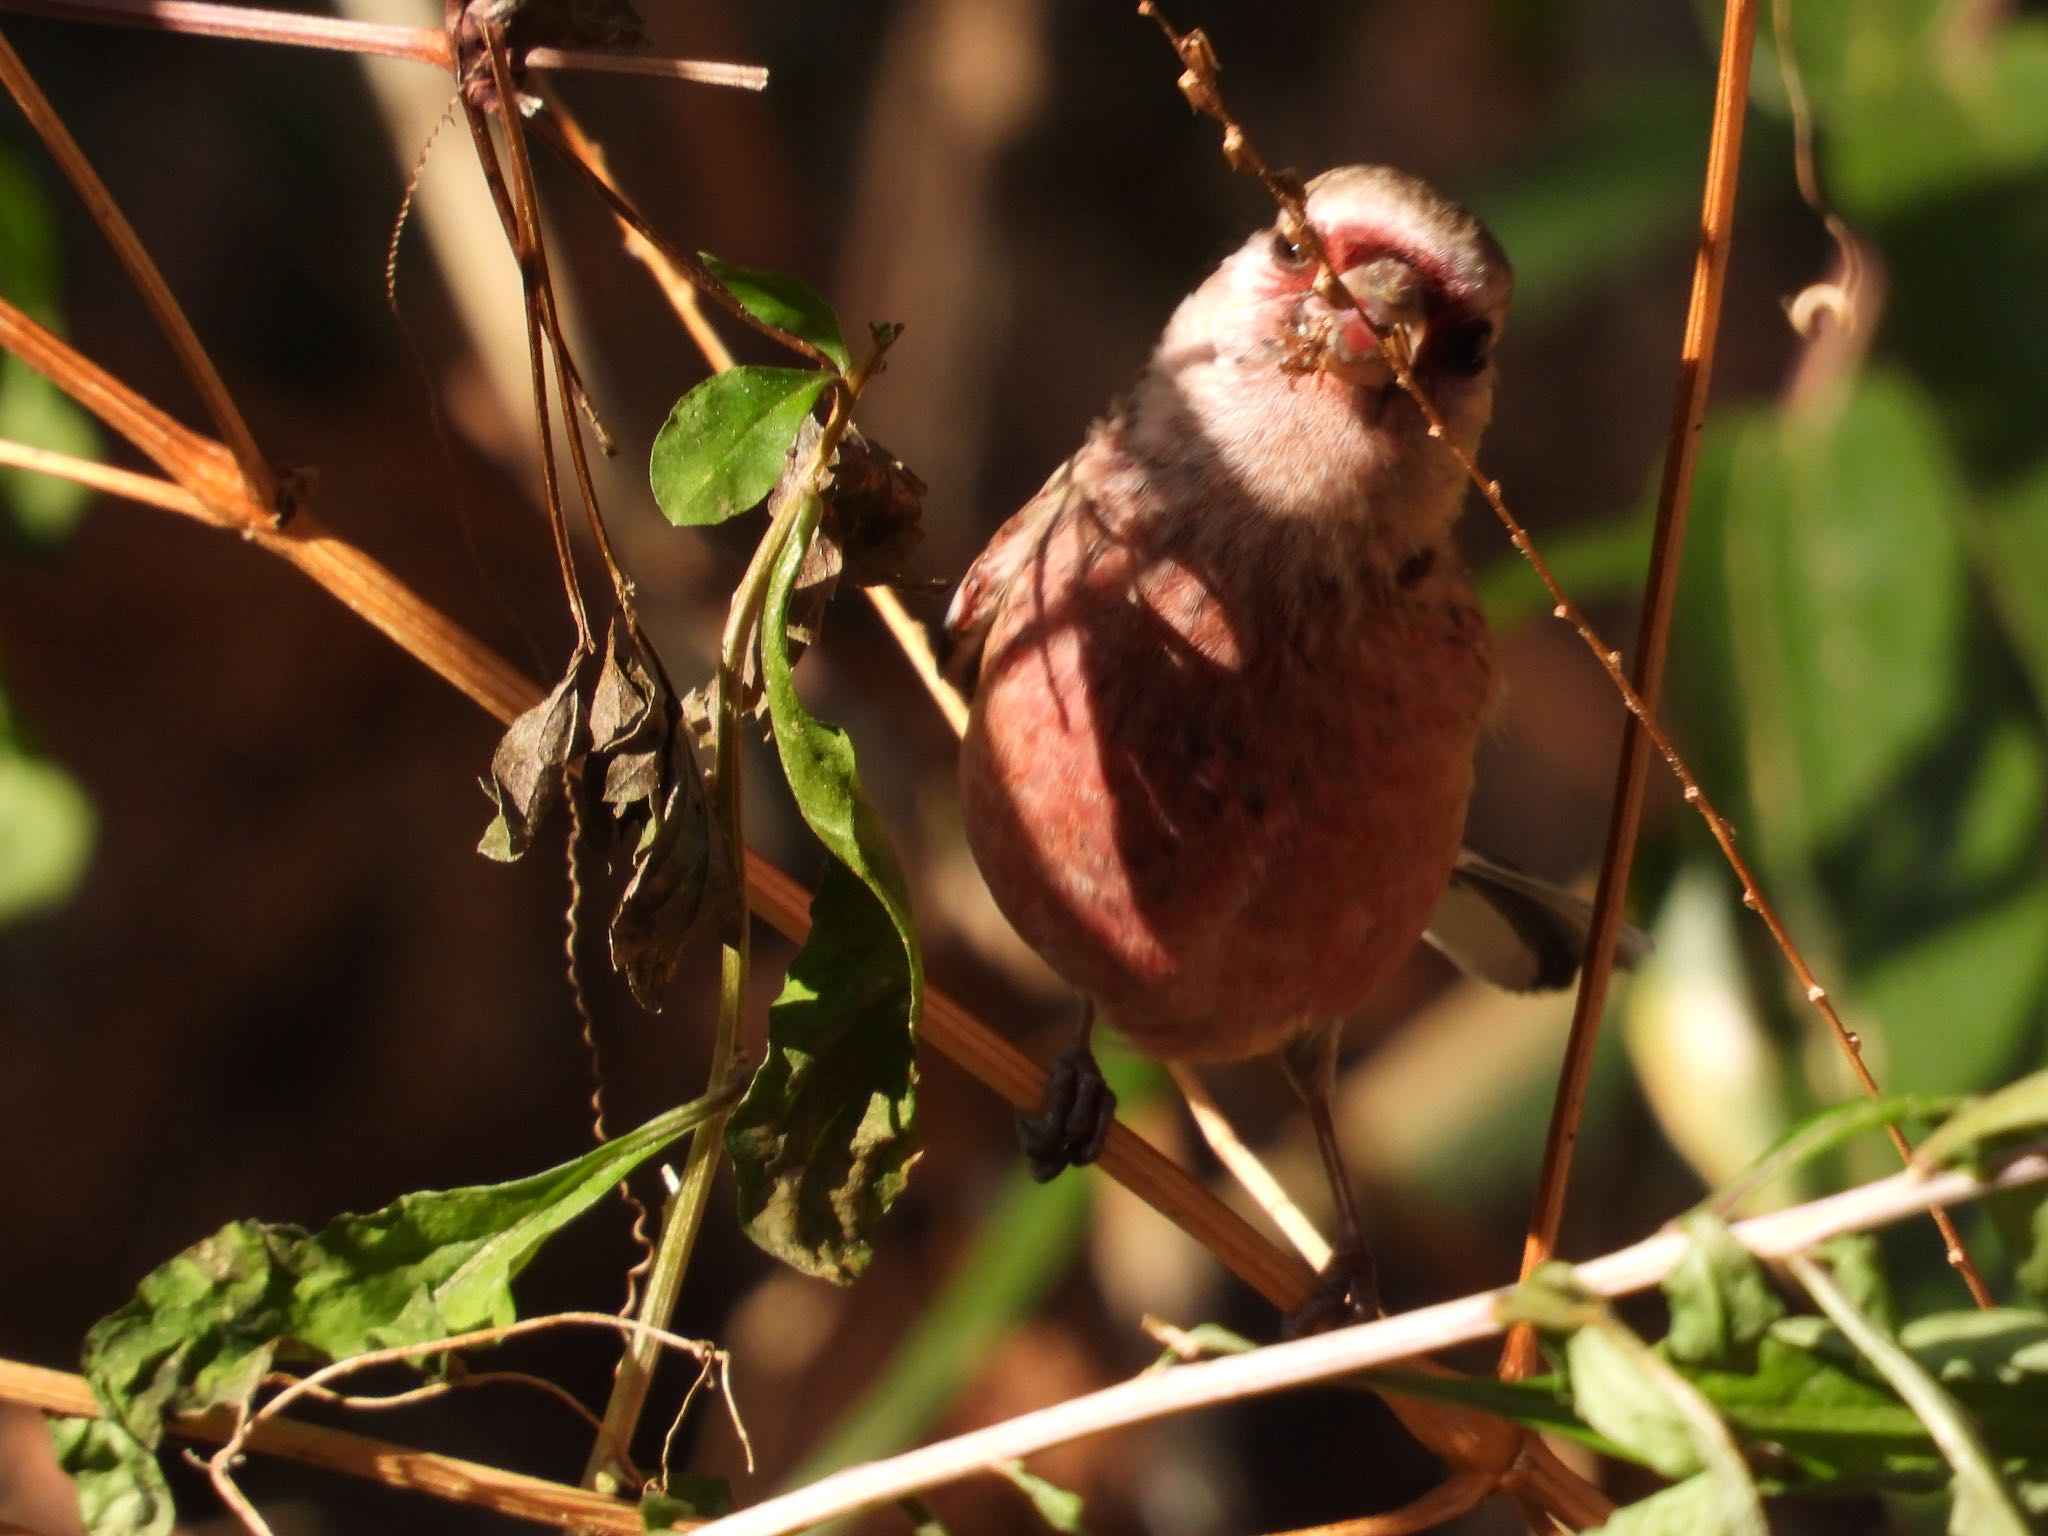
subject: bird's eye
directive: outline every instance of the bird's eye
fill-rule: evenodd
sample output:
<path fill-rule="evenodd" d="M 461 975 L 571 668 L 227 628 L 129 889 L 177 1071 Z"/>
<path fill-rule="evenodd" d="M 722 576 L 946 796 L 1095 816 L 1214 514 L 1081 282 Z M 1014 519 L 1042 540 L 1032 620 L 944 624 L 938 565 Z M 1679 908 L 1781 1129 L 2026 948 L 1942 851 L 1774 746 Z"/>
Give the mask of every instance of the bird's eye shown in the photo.
<path fill-rule="evenodd" d="M 1284 230 L 1276 230 L 1272 238 L 1271 251 L 1274 260 L 1283 267 L 1292 270 L 1304 269 L 1310 262 L 1311 258 L 1302 246 L 1290 238 Z"/>
<path fill-rule="evenodd" d="M 1472 319 L 1457 324 L 1444 333 L 1436 350 L 1437 361 L 1448 371 L 1464 375 L 1476 374 L 1486 365 L 1491 352 L 1494 335 L 1491 323 L 1483 319 Z"/>

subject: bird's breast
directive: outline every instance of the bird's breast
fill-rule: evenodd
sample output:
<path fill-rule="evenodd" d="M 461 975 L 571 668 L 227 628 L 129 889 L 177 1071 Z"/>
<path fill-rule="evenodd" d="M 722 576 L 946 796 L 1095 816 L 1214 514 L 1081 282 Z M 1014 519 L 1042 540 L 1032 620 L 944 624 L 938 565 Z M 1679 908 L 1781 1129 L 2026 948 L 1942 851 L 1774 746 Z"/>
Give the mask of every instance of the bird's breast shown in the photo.
<path fill-rule="evenodd" d="M 997 901 L 1023 937 L 1142 1047 L 1164 1057 L 1221 1059 L 1255 1054 L 1357 1008 L 1416 941 L 1443 887 L 1462 836 L 1474 743 L 1493 683 L 1488 638 L 1456 556 L 1427 563 L 1414 580 L 1281 544 L 1226 559 L 1125 536 L 1076 518 L 1051 531 L 1011 590 L 993 628 L 961 769 L 966 832 Z"/>

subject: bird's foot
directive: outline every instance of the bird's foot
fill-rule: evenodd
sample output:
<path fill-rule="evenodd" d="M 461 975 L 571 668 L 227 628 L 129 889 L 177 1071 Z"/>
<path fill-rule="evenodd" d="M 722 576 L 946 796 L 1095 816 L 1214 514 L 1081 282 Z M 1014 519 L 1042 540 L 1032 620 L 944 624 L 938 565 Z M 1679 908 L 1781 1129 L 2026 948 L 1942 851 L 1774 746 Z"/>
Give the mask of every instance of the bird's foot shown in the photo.
<path fill-rule="evenodd" d="M 1018 1134 L 1035 1180 L 1046 1183 L 1069 1166 L 1083 1166 L 1096 1161 L 1114 1120 L 1116 1100 L 1085 1041 L 1077 1041 L 1058 1056 L 1048 1077 L 1044 1100 L 1038 1113 L 1017 1112 Z"/>
<path fill-rule="evenodd" d="M 1332 1328 L 1375 1319 L 1380 1311 L 1376 1266 L 1370 1253 L 1362 1247 L 1338 1250 L 1323 1269 L 1309 1298 L 1283 1321 L 1283 1337 L 1291 1339 L 1309 1336 Z"/>

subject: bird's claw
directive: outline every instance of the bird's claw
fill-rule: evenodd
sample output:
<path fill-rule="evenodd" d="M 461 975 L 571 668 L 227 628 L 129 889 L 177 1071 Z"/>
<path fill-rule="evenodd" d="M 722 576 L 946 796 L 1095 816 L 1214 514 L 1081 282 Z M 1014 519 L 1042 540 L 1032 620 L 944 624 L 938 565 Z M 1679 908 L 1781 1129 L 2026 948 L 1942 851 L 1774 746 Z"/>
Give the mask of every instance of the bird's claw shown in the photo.
<path fill-rule="evenodd" d="M 1042 1105 L 1038 1113 L 1017 1112 L 1018 1134 L 1034 1178 L 1044 1184 L 1070 1166 L 1084 1166 L 1096 1161 L 1113 1123 L 1116 1100 L 1086 1043 L 1075 1043 L 1057 1058 L 1049 1075 Z"/>

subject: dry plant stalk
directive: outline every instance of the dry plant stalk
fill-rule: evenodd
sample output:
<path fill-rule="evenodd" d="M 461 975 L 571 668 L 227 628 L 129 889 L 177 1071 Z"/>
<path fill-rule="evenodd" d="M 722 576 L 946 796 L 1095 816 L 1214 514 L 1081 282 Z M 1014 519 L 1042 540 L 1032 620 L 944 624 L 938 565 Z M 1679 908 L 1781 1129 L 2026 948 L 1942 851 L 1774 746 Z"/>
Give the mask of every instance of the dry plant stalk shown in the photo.
<path fill-rule="evenodd" d="M 454 53 L 442 29 L 342 20 L 308 13 L 194 0 L 0 0 L 0 12 L 217 38 L 306 47 L 421 63 L 448 73 L 454 68 Z M 624 73 L 757 91 L 767 87 L 768 72 L 759 66 L 687 59 L 613 49 L 538 47 L 527 49 L 517 62 L 527 69 Z"/>
<path fill-rule="evenodd" d="M 572 1526 L 624 1536 L 638 1536 L 645 1528 L 635 1505 L 614 1497 L 455 1457 L 426 1452 L 348 1431 L 270 1418 L 247 1432 L 246 1449 L 548 1526 Z M 82 1376 L 0 1359 L 0 1399 L 54 1415 L 94 1418 L 101 1410 Z M 221 1444 L 241 1427 L 225 1409 L 203 1414 L 179 1414 L 166 1421 L 166 1432 L 177 1438 Z"/>

